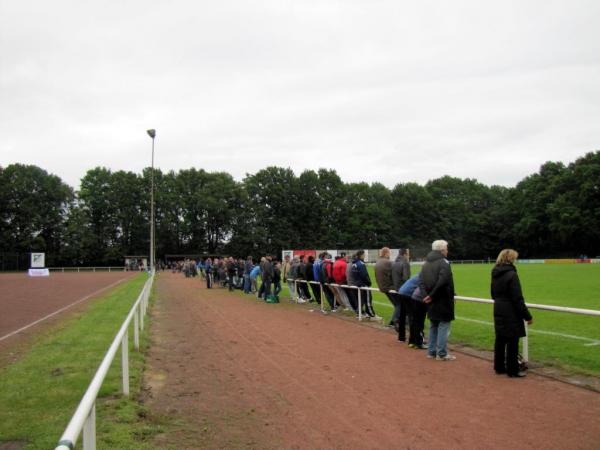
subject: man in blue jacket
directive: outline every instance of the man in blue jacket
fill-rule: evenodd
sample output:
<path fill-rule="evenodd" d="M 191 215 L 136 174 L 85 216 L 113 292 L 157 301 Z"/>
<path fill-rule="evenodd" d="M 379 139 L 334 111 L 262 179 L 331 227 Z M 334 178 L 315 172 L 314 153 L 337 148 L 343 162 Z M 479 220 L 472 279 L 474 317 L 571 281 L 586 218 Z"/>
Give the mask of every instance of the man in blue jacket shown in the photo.
<path fill-rule="evenodd" d="M 352 279 L 355 286 L 362 287 L 370 287 L 372 283 L 365 264 L 364 261 L 364 250 L 360 250 L 356 252 L 355 258 L 352 262 Z M 360 290 L 360 296 L 364 309 L 364 313 L 368 318 L 379 319 L 374 310 L 372 304 L 372 298 L 370 290 Z"/>

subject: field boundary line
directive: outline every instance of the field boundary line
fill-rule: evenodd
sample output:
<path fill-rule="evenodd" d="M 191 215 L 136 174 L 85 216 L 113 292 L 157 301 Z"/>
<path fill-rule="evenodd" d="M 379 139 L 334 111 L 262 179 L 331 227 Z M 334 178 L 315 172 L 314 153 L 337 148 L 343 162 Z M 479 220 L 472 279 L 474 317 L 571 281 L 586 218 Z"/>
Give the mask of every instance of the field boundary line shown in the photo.
<path fill-rule="evenodd" d="M 109 285 L 99 289 L 74 302 L 59 309 L 29 324 L 16 330 L 9 333 L 4 336 L 0 337 L 0 342 L 19 333 L 48 319 L 96 295 L 100 293 L 105 290 L 109 289 L 126 280 L 126 277 Z"/>
<path fill-rule="evenodd" d="M 596 339 L 573 335 L 531 328 L 530 326 L 527 331 L 528 333 L 548 335 L 552 336 L 568 338 L 569 339 L 586 341 L 588 343 L 582 345 L 586 346 L 593 346 L 600 345 L 600 340 Z M 468 318 L 460 316 L 456 316 L 456 319 L 469 322 L 476 323 L 484 325 L 493 326 L 493 322 L 486 321 L 475 319 Z M 383 302 L 373 301 L 373 303 L 377 305 L 386 307 L 393 308 L 393 305 L 384 303 Z"/>

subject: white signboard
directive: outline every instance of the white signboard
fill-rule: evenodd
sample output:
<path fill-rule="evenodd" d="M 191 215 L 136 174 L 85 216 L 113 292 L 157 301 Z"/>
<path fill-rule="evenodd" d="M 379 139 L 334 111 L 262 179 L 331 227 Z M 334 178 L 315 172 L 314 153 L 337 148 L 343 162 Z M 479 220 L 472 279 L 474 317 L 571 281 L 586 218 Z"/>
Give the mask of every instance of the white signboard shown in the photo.
<path fill-rule="evenodd" d="M 44 268 L 45 266 L 45 253 L 31 253 L 31 262 L 30 267 L 33 268 Z"/>
<path fill-rule="evenodd" d="M 39 269 L 31 268 L 33 269 L 29 269 L 29 273 L 28 273 L 30 277 L 49 277 L 49 271 L 47 268 Z"/>

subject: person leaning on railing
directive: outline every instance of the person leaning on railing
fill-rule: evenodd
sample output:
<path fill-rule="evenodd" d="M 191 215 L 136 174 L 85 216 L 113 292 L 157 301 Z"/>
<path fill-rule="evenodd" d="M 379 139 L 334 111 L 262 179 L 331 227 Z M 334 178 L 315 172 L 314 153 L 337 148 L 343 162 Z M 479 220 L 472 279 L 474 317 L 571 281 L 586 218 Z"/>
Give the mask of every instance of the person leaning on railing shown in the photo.
<path fill-rule="evenodd" d="M 518 253 L 511 249 L 504 249 L 499 254 L 492 272 L 491 285 L 491 295 L 494 301 L 494 324 L 495 330 L 494 369 L 497 374 L 506 374 L 510 377 L 524 377 L 525 373 L 519 371 L 518 354 L 519 338 L 526 336 L 524 321 L 532 324 L 532 317 L 525 303 L 517 271 L 514 264 L 518 257 Z"/>

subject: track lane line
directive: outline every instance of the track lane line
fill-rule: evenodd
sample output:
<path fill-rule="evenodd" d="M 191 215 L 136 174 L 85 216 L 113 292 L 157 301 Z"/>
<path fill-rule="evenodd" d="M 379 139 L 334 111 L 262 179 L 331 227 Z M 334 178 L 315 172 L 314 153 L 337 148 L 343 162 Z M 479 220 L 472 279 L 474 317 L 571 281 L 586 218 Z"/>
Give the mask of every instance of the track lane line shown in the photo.
<path fill-rule="evenodd" d="M 44 321 L 92 297 L 106 290 L 111 288 L 120 283 L 126 280 L 128 278 L 123 278 L 90 294 L 45 316 L 27 325 L 9 333 L 4 336 L 0 337 L 0 342 L 23 331 Z"/>

